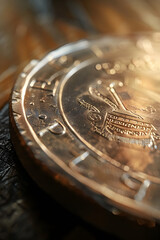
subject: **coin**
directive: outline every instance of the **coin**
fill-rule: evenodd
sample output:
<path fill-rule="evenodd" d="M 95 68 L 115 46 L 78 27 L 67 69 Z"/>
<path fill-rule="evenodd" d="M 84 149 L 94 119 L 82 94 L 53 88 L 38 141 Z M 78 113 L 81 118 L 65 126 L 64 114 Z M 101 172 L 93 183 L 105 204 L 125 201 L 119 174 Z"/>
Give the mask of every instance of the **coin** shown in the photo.
<path fill-rule="evenodd" d="M 77 190 L 94 201 L 105 209 L 118 209 L 129 214 L 146 219 L 160 221 L 160 204 L 159 200 L 160 186 L 160 104 L 160 82 L 159 78 L 160 68 L 159 50 L 160 46 L 160 35 L 156 33 L 151 35 L 134 35 L 130 37 L 103 37 L 92 40 L 84 40 L 66 45 L 48 54 L 40 61 L 35 60 L 31 61 L 18 78 L 13 90 L 10 110 L 13 142 L 24 166 L 39 185 L 53 196 L 58 194 L 53 185 L 53 180 L 68 188 Z"/>

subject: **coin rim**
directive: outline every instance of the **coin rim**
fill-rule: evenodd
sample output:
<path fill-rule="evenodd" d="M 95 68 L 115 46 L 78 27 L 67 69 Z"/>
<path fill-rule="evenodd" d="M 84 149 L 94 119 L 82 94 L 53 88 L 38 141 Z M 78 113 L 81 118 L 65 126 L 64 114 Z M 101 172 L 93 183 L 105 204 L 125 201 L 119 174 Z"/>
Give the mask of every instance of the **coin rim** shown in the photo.
<path fill-rule="evenodd" d="M 55 173 L 57 170 L 59 174 L 64 175 L 67 180 L 69 180 L 70 186 L 75 185 L 84 193 L 88 195 L 88 189 L 84 189 L 84 185 L 89 188 L 89 192 L 96 200 L 96 197 L 101 196 L 107 198 L 107 203 L 115 206 L 125 211 L 137 216 L 143 217 L 148 219 L 153 218 L 159 219 L 159 215 L 158 211 L 141 203 L 129 198 L 116 193 L 109 189 L 106 190 L 104 187 L 97 184 L 83 176 L 77 173 L 75 174 L 66 164 L 62 163 L 60 159 L 48 150 L 44 145 L 38 138 L 29 123 L 25 114 L 24 104 L 25 94 L 27 87 L 31 77 L 47 63 L 52 59 L 56 57 L 61 56 L 61 53 L 65 53 L 66 47 L 70 47 L 71 53 L 73 52 L 73 45 L 75 50 L 80 50 L 79 48 L 77 49 L 79 42 L 77 43 L 68 44 L 62 47 L 57 50 L 51 52 L 44 58 L 29 72 L 24 72 L 20 75 L 13 89 L 12 99 L 14 99 L 14 91 L 18 91 L 21 92 L 21 98 L 19 102 L 15 103 L 12 102 L 10 110 L 11 120 L 12 127 L 15 123 L 16 128 L 15 132 L 19 131 L 20 134 L 21 128 L 25 129 L 25 133 L 21 136 L 19 135 L 18 138 L 23 139 L 25 143 L 29 140 L 34 140 L 34 144 L 28 148 L 29 152 L 31 149 L 31 155 L 35 157 L 29 159 L 31 165 L 33 160 L 35 160 L 43 166 L 45 165 L 49 171 L 53 172 L 53 165 L 51 168 L 50 162 L 54 165 L 56 164 L 56 168 Z M 18 114 L 22 114 L 23 118 L 22 123 L 15 119 L 15 117 L 13 113 L 15 108 L 19 110 Z M 35 147 L 37 150 L 37 146 L 39 151 L 39 152 L 35 154 Z M 25 163 L 26 170 L 29 170 Z M 22 86 L 24 82 L 24 86 L 19 88 L 19 86 Z M 20 158 L 23 164 L 23 158 Z M 87 45 L 89 47 L 89 41 Z M 54 158 L 54 164 L 52 163 Z M 23 73 L 25 74 L 25 78 L 23 74 Z"/>

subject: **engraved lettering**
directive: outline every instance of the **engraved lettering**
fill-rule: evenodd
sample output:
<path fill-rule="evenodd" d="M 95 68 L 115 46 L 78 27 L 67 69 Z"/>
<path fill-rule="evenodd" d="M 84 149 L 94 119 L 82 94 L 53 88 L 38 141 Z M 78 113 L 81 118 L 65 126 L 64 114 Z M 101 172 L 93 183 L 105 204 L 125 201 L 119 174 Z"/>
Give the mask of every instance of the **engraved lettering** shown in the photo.
<path fill-rule="evenodd" d="M 14 111 L 13 112 L 14 119 L 15 117 L 17 121 L 21 116 L 22 115 Z"/>
<path fill-rule="evenodd" d="M 30 88 L 31 86 L 32 88 L 46 91 L 51 91 L 52 93 L 52 89 L 48 88 L 48 86 L 47 82 L 43 81 L 40 81 L 33 79 L 30 84 Z"/>
<path fill-rule="evenodd" d="M 59 80 L 57 79 L 56 81 L 56 79 L 61 73 L 59 72 L 54 74 L 50 77 L 50 78 L 43 81 L 34 79 L 31 81 L 30 86 L 31 88 L 47 91 L 52 92 L 53 96 L 55 96 L 58 85 L 59 84 Z"/>
<path fill-rule="evenodd" d="M 56 135 L 64 135 L 66 132 L 66 130 L 63 124 L 58 120 L 54 120 L 54 122 L 50 125 L 43 129 L 38 132 L 38 134 L 42 137 L 48 132 L 49 132 Z"/>
<path fill-rule="evenodd" d="M 56 94 L 56 91 L 59 84 L 59 80 L 56 80 L 53 90 L 53 96 L 57 95 Z"/>
<path fill-rule="evenodd" d="M 49 126 L 48 130 L 52 133 L 57 135 L 61 135 L 65 134 L 66 130 L 64 126 L 60 121 L 56 120 L 54 121 L 54 125 L 53 123 L 51 126 Z"/>
<path fill-rule="evenodd" d="M 128 173 L 124 173 L 121 177 L 122 182 L 128 187 L 131 189 L 136 191 L 136 193 L 134 197 L 135 200 L 138 201 L 142 201 L 144 198 L 150 185 L 151 184 L 149 180 L 145 179 L 147 180 L 139 180 L 132 176 Z"/>
<path fill-rule="evenodd" d="M 79 163 L 83 161 L 89 156 L 89 152 L 87 151 L 83 153 L 73 160 L 70 164 L 71 168 L 72 167 L 79 164 Z"/>
<path fill-rule="evenodd" d="M 20 100 L 20 98 L 14 98 L 13 100 L 12 98 L 12 103 L 18 103 Z"/>
<path fill-rule="evenodd" d="M 138 192 L 137 193 L 134 198 L 135 198 L 136 201 L 142 201 L 145 196 L 147 192 L 147 188 L 148 189 L 150 185 L 150 181 L 148 180 L 144 180 L 140 187 Z"/>

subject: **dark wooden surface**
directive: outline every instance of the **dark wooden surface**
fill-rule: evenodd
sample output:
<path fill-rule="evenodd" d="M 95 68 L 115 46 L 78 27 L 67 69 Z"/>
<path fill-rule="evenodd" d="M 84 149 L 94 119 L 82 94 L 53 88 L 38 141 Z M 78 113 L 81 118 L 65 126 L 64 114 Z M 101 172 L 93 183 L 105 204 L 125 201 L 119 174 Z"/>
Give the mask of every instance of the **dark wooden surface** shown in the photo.
<path fill-rule="evenodd" d="M 63 0 L 0 0 L 0 103 L 0 204 L 0 239 L 4 240 L 9 239 L 37 239 L 41 240 L 56 239 L 64 239 L 68 240 L 75 239 L 111 239 L 111 235 L 105 233 L 98 230 L 84 222 L 64 209 L 37 187 L 28 176 L 18 160 L 10 140 L 8 112 L 8 101 L 11 89 L 19 73 L 30 59 L 43 57 L 48 51 L 68 42 L 75 41 L 79 39 L 100 34 L 112 34 L 116 33 L 121 35 L 140 31 L 160 31 L 160 0 L 133 0 Z"/>

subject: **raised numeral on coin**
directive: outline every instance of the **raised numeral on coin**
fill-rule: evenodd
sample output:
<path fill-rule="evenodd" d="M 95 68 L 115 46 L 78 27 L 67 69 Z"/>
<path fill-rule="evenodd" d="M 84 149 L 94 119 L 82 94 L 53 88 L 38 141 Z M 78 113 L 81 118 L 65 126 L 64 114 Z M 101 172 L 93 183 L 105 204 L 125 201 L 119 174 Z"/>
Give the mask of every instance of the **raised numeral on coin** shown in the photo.
<path fill-rule="evenodd" d="M 61 135 L 65 134 L 66 130 L 62 123 L 58 120 L 54 120 L 54 122 L 50 125 L 43 129 L 38 132 L 38 134 L 42 137 L 44 137 L 42 136 L 48 132 L 52 132 L 50 133 L 57 135 Z"/>

